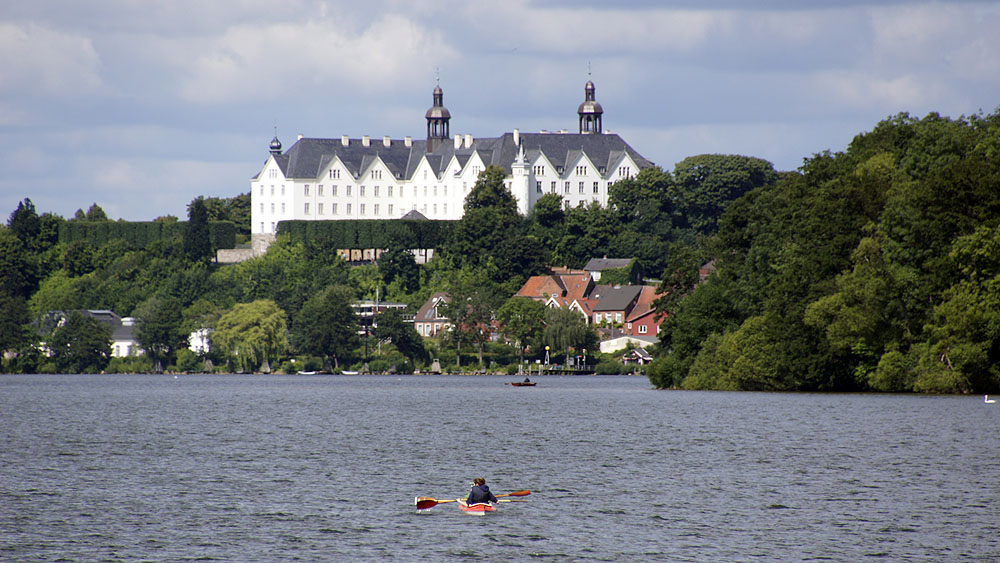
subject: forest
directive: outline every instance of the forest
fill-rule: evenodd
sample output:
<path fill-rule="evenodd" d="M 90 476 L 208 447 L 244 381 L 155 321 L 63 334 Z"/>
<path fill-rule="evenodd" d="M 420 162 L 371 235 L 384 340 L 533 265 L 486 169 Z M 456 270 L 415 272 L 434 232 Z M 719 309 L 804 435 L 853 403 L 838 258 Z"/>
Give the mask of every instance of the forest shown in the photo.
<path fill-rule="evenodd" d="M 19 204 L 0 233 L 0 349 L 4 350 L 3 371 L 23 373 L 185 371 L 257 371 L 263 365 L 286 371 L 356 368 L 366 360 L 374 371 L 425 369 L 432 357 L 455 372 L 471 367 L 513 373 L 519 362 L 539 359 L 546 344 L 556 350 L 595 350 L 598 332 L 581 317 L 512 296 L 527 278 L 558 266 L 579 268 L 596 256 L 634 258 L 641 278 L 659 286 L 658 310 L 666 315 L 647 375 L 657 388 L 746 390 L 959 393 L 997 392 L 1000 347 L 1000 116 L 995 113 L 953 119 L 934 114 L 919 119 L 901 113 L 856 136 L 843 152 L 813 153 L 796 171 L 778 172 L 764 159 L 733 155 L 703 155 L 685 158 L 670 171 L 655 166 L 611 186 L 609 205 L 566 208 L 558 194 L 545 194 L 527 217 L 519 215 L 500 168 L 486 168 L 465 202 L 465 216 L 448 230 L 431 262 L 417 265 L 408 249 L 413 243 L 390 236 L 378 263 L 348 264 L 337 256 L 335 242 L 322 236 L 295 236 L 289 224 L 265 255 L 231 266 L 213 262 L 220 225 L 233 224 L 237 241 L 248 236 L 249 196 L 194 199 L 183 228 L 159 229 L 156 239 L 66 237 L 108 219 L 97 204 L 69 219 L 37 211 L 28 197 Z M 427 340 L 396 314 L 385 314 L 372 334 L 360 333 L 350 303 L 373 298 L 407 304 L 410 314 L 437 291 L 447 292 L 458 305 L 447 307 L 456 329 Z M 104 308 L 137 319 L 137 334 L 147 355 L 111 359 L 102 326 L 71 311 Z M 189 333 L 211 329 L 212 352 L 196 354 L 186 346 Z M 600 372 L 620 373 L 616 358 L 594 355 Z M 712 263 L 714 273 L 701 280 L 698 268 Z M 69 312 L 61 323 L 53 321 L 52 311 Z"/>

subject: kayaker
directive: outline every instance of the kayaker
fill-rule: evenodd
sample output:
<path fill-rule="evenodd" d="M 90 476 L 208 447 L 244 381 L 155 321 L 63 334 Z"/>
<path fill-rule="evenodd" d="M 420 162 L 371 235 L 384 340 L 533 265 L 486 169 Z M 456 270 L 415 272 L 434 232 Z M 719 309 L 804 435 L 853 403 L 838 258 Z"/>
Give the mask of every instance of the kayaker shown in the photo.
<path fill-rule="evenodd" d="M 525 378 L 523 382 L 526 383 L 530 383 L 530 378 L 526 377 Z"/>
<path fill-rule="evenodd" d="M 467 505 L 490 502 L 495 503 L 497 502 L 497 498 L 490 490 L 486 483 L 485 479 L 476 477 L 473 481 L 469 494 L 466 500 Z"/>

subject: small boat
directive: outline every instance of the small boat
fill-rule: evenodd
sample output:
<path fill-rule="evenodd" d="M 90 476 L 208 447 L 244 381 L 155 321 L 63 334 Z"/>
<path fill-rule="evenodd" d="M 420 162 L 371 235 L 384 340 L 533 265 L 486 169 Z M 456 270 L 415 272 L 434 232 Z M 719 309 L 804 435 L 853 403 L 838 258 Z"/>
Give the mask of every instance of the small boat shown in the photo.
<path fill-rule="evenodd" d="M 989 399 L 989 395 L 984 395 L 984 402 L 988 404 L 992 404 L 997 402 L 995 401 L 997 400 Z"/>
<path fill-rule="evenodd" d="M 509 382 L 506 384 L 513 386 L 519 387 L 520 386 L 534 386 L 537 384 L 534 382 L 527 382 L 521 381 L 523 382 Z"/>
<path fill-rule="evenodd" d="M 478 515 L 482 516 L 488 513 L 497 511 L 497 505 L 492 503 L 476 503 L 468 506 L 464 500 L 459 500 L 458 503 L 459 509 L 467 514 Z"/>

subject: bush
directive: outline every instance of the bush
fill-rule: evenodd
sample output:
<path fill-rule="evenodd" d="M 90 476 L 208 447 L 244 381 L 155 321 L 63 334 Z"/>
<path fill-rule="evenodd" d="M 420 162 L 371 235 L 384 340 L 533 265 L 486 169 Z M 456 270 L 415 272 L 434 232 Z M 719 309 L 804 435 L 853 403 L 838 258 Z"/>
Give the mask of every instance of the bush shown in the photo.
<path fill-rule="evenodd" d="M 595 373 L 598 375 L 614 375 L 630 373 L 631 371 L 619 362 L 611 360 L 604 360 L 597 364 L 595 368 Z"/>
<path fill-rule="evenodd" d="M 120 357 L 112 357 L 105 369 L 105 373 L 124 374 L 132 374 L 153 373 L 153 363 L 152 359 L 144 355 Z"/>

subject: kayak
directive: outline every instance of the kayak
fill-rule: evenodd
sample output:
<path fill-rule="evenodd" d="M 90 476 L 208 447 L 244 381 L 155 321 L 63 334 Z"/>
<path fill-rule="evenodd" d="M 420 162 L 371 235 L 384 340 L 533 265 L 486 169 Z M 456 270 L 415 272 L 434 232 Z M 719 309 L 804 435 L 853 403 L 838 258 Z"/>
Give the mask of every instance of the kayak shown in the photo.
<path fill-rule="evenodd" d="M 468 505 L 464 500 L 459 500 L 458 505 L 460 510 L 468 514 L 479 515 L 484 515 L 488 513 L 497 511 L 497 505 L 493 503 L 479 503 Z"/>
<path fill-rule="evenodd" d="M 510 382 L 512 383 L 507 383 L 508 385 L 517 386 L 534 386 L 537 384 L 534 382 Z"/>

